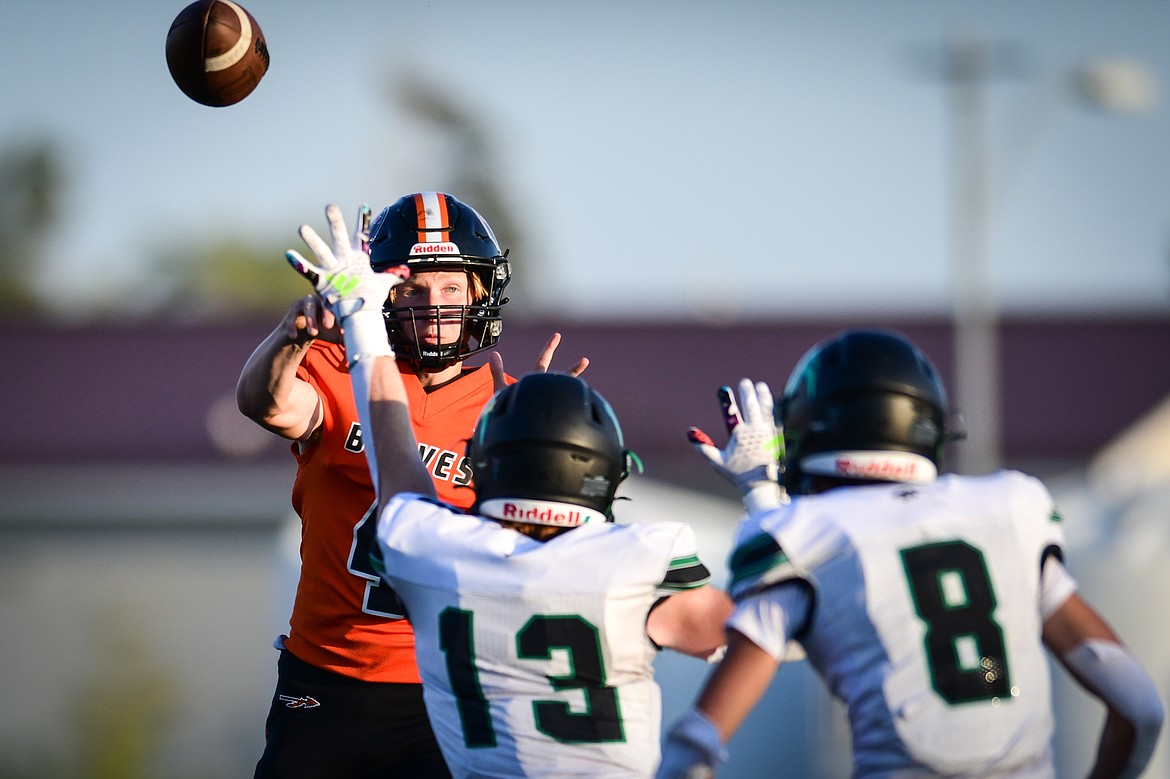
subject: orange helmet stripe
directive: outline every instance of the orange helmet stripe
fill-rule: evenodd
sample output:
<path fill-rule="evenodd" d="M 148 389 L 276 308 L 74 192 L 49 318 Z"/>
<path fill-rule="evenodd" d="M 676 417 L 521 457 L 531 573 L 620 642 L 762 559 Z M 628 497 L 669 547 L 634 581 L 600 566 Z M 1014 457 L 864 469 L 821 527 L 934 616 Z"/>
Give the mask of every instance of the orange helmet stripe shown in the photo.
<path fill-rule="evenodd" d="M 418 243 L 438 243 L 450 241 L 449 220 L 446 196 L 442 193 L 434 192 L 421 192 L 414 195 L 419 234 Z M 434 234 L 439 231 L 439 235 Z"/>

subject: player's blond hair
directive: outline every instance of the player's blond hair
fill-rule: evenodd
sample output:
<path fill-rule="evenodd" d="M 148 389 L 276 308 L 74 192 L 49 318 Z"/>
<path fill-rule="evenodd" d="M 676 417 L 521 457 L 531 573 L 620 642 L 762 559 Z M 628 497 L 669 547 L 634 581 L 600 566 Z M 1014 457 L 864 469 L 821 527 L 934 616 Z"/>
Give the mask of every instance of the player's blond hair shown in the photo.
<path fill-rule="evenodd" d="M 549 525 L 544 525 L 506 520 L 494 519 L 502 526 L 516 531 L 542 542 L 543 542 L 574 528 Z"/>

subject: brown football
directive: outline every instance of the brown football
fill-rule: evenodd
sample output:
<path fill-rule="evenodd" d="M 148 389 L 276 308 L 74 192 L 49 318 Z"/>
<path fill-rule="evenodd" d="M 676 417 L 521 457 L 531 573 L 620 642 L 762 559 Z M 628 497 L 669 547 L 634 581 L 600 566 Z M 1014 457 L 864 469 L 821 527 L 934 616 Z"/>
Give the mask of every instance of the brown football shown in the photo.
<path fill-rule="evenodd" d="M 244 99 L 254 90 L 268 70 L 270 57 L 265 39 L 259 25 L 247 10 L 231 0 L 198 0 L 182 10 L 174 20 L 168 32 L 166 43 L 166 57 L 168 68 L 177 86 L 191 99 L 207 106 L 220 107 L 232 105 Z"/>

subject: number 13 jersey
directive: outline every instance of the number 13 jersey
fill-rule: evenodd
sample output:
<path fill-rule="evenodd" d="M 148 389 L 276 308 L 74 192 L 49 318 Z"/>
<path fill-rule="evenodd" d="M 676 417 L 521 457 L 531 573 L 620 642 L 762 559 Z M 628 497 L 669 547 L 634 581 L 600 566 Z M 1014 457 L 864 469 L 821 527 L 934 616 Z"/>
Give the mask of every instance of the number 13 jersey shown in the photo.
<path fill-rule="evenodd" d="M 501 525 L 416 496 L 397 496 L 388 504 L 378 524 L 378 538 L 388 578 L 404 602 L 415 629 L 417 657 L 430 721 L 454 776 L 522 776 L 649 777 L 659 757 L 661 704 L 652 664 L 658 650 L 646 634 L 646 618 L 660 598 L 708 583 L 710 574 L 698 559 L 694 534 L 686 524 L 670 522 L 624 525 L 605 523 L 584 524 L 543 543 Z"/>
<path fill-rule="evenodd" d="M 1006 471 L 984 477 L 946 476 L 929 485 L 898 484 L 846 487 L 796 499 L 780 509 L 743 521 L 731 559 L 731 595 L 738 602 L 779 583 L 796 580 L 809 584 L 812 604 L 806 624 L 793 626 L 794 635 L 834 695 L 847 704 L 857 775 L 922 771 L 980 775 L 1047 763 L 1052 727 L 1048 662 L 1041 636 L 1040 581 L 1043 561 L 1060 550 L 1064 538 L 1048 492 L 1037 480 L 1016 472 Z M 773 639 L 751 635 L 760 624 L 733 618 L 729 624 L 762 645 Z"/>

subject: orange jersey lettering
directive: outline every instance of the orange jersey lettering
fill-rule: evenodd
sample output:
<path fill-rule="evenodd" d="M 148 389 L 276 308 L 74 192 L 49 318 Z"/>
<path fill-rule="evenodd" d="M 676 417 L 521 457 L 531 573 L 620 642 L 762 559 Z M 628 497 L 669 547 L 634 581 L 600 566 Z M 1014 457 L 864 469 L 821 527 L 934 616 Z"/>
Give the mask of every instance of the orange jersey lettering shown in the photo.
<path fill-rule="evenodd" d="M 297 658 L 321 668 L 367 681 L 419 683 L 412 628 L 402 616 L 401 605 L 388 585 L 381 581 L 368 561 L 374 538 L 374 497 L 343 347 L 319 341 L 313 343 L 297 371 L 298 377 L 312 385 L 322 400 L 322 420 L 319 437 L 303 448 L 294 442 L 292 449 L 298 463 L 291 503 L 301 519 L 301 573 L 285 645 Z M 465 509 L 474 501 L 470 466 L 463 455 L 478 415 L 493 393 L 493 382 L 489 366 L 469 370 L 460 378 L 427 394 L 406 365 L 400 363 L 408 394 L 412 424 L 422 458 L 433 478 L 439 499 Z"/>

